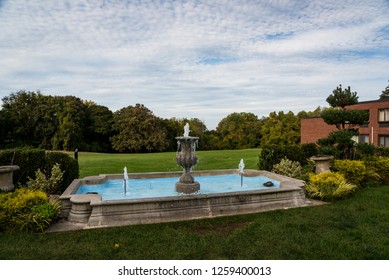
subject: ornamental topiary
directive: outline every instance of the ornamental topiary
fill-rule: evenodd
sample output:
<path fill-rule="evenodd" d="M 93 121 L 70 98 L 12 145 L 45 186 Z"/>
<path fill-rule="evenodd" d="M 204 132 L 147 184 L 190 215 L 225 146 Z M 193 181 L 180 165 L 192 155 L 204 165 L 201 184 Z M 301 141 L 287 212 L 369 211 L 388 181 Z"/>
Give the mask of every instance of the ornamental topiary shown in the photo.
<path fill-rule="evenodd" d="M 340 199 L 346 198 L 356 190 L 357 186 L 353 184 L 347 182 L 345 178 L 341 173 L 335 172 L 325 172 L 318 174 L 313 174 L 309 176 L 309 183 L 306 184 L 306 192 L 308 197 L 312 198 L 316 198 L 325 201 L 334 201 Z"/>

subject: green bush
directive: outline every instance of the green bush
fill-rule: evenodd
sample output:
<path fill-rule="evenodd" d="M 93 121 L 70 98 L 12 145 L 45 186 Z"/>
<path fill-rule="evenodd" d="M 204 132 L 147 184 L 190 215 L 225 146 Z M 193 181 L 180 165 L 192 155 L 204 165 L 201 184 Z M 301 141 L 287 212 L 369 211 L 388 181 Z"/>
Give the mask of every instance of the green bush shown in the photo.
<path fill-rule="evenodd" d="M 274 165 L 272 171 L 272 172 L 286 176 L 294 178 L 299 178 L 302 174 L 302 168 L 300 163 L 296 161 L 292 161 L 288 159 L 286 157 L 280 161 L 280 163 Z"/>
<path fill-rule="evenodd" d="M 55 164 L 52 169 L 51 171 L 51 175 L 48 179 L 46 176 L 40 169 L 37 170 L 35 174 L 35 179 L 29 179 L 31 180 L 27 182 L 27 187 L 36 190 L 41 190 L 48 194 L 54 194 L 58 193 L 58 188 L 62 180 L 63 174 L 65 172 L 62 172 L 59 166 L 59 164 Z"/>
<path fill-rule="evenodd" d="M 307 164 L 307 159 L 312 156 L 316 154 L 317 150 L 315 144 L 304 144 L 302 145 L 266 145 L 262 147 L 259 157 L 258 165 L 259 169 L 271 171 L 274 165 L 279 163 L 282 159 L 286 157 L 288 159 L 292 161 L 296 161 L 303 165 Z"/>
<path fill-rule="evenodd" d="M 47 177 L 52 176 L 51 172 L 56 164 L 59 164 L 60 169 L 64 172 L 62 180 L 58 186 L 57 193 L 60 194 L 70 185 L 73 180 L 79 177 L 79 168 L 77 160 L 66 154 L 61 152 L 47 152 L 46 157 L 46 161 L 45 174 Z"/>
<path fill-rule="evenodd" d="M 60 205 L 59 201 L 49 199 L 46 193 L 42 191 L 23 188 L 19 188 L 13 192 L 0 194 L 0 231 L 13 231 L 17 230 L 42 232 L 53 222 L 56 220 L 60 212 Z"/>
<path fill-rule="evenodd" d="M 379 156 L 381 157 L 375 156 L 371 156 L 373 157 L 368 157 L 363 159 L 363 161 L 367 169 L 370 173 L 368 174 L 372 174 L 372 173 L 377 175 L 376 177 L 379 182 L 383 184 L 388 184 L 389 182 L 389 157 L 385 157 Z"/>
<path fill-rule="evenodd" d="M 51 176 L 51 171 L 54 165 L 59 164 L 61 170 L 64 172 L 63 179 L 59 185 L 57 191 L 58 194 L 62 193 L 71 183 L 75 179 L 79 177 L 79 169 L 78 162 L 70 156 L 61 152 L 47 152 L 41 149 L 33 149 L 21 148 L 17 149 L 5 150 L 0 151 L 0 165 L 19 165 L 20 170 L 13 172 L 13 181 L 15 185 L 25 185 L 31 178 L 35 178 L 35 173 L 39 168 L 47 178 Z"/>
<path fill-rule="evenodd" d="M 20 168 L 20 170 L 13 172 L 13 181 L 15 185 L 20 184 L 25 184 L 29 180 L 28 178 L 34 176 L 36 170 L 40 168 L 43 170 L 46 160 L 46 155 L 45 150 L 40 149 L 22 148 L 15 149 L 5 150 L 0 151 L 0 165 L 18 165 Z"/>
<path fill-rule="evenodd" d="M 389 157 L 389 147 L 388 147 L 381 146 L 377 147 L 378 152 L 377 155 L 380 156 L 385 157 Z"/>
<path fill-rule="evenodd" d="M 354 158 L 357 159 L 359 159 L 370 156 L 373 156 L 379 153 L 379 151 L 378 147 L 374 146 L 373 144 L 367 143 L 357 143 L 355 146 L 355 154 Z"/>
<path fill-rule="evenodd" d="M 355 184 L 359 186 L 362 186 L 364 181 L 366 178 L 367 174 L 367 170 L 365 165 L 363 161 L 355 160 L 334 160 L 332 167 L 331 166 L 332 171 L 338 172 L 342 174 L 343 174 L 347 181 L 353 184 Z"/>
<path fill-rule="evenodd" d="M 49 227 L 52 222 L 55 221 L 59 214 L 60 209 L 59 202 L 55 201 L 49 200 L 49 202 L 45 204 L 33 206 L 30 212 L 25 212 L 19 213 L 14 217 L 12 218 L 12 222 L 15 229 L 26 231 L 42 232 Z"/>
<path fill-rule="evenodd" d="M 309 178 L 309 183 L 306 184 L 306 192 L 308 197 L 320 199 L 324 201 L 332 201 L 340 199 L 345 198 L 355 191 L 357 188 L 357 186 L 353 184 L 347 182 L 345 178 L 341 173 L 333 172 L 325 172 L 318 174 L 312 174 Z"/>

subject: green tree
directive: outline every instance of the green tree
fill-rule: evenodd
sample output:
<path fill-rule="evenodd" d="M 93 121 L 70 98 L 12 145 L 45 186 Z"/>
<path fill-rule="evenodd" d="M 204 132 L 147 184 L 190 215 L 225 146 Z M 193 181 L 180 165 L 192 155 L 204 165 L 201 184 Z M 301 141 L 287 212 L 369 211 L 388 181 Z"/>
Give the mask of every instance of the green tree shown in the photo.
<path fill-rule="evenodd" d="M 85 147 L 85 138 L 84 132 L 86 129 L 87 118 L 86 113 L 86 107 L 80 98 L 72 96 L 55 96 L 55 102 L 60 105 L 56 113 L 57 114 L 58 126 L 55 134 L 52 139 L 52 144 L 54 149 L 58 149 L 71 150 L 76 148 Z"/>
<path fill-rule="evenodd" d="M 88 150 L 98 152 L 106 152 L 111 150 L 111 144 L 109 140 L 113 135 L 112 124 L 113 126 L 113 114 L 107 107 L 98 105 L 94 103 L 90 102 L 86 103 L 84 102 L 86 106 L 87 118 L 86 140 L 88 144 Z"/>
<path fill-rule="evenodd" d="M 275 112 L 270 113 L 268 117 L 264 119 L 264 122 L 261 128 L 261 133 L 262 137 L 261 141 L 261 145 L 270 145 L 268 144 L 285 145 L 298 144 L 300 141 L 300 118 L 290 111 L 286 114 L 282 111 L 278 112 L 278 114 Z"/>
<path fill-rule="evenodd" d="M 147 108 L 143 105 L 137 104 L 134 106 L 128 106 L 114 113 L 113 122 L 113 128 L 116 134 L 111 137 L 112 148 L 120 152 L 160 152 L 166 150 L 169 144 L 167 137 L 167 132 L 163 120 L 157 117 Z"/>
<path fill-rule="evenodd" d="M 177 141 L 175 137 L 183 135 L 184 129 L 184 125 L 189 122 L 190 130 L 190 136 L 199 137 L 198 146 L 199 149 L 203 150 L 206 144 L 206 136 L 208 131 L 205 124 L 200 120 L 196 118 L 189 119 L 185 118 L 180 119 L 176 118 L 172 118 L 164 120 L 165 126 L 167 130 L 167 137 L 169 141 L 169 145 L 168 150 L 173 151 L 177 151 Z"/>
<path fill-rule="evenodd" d="M 0 148 L 6 147 L 12 143 L 12 125 L 10 121 L 9 122 L 10 118 L 9 113 L 2 109 L 0 111 Z"/>
<path fill-rule="evenodd" d="M 15 143 L 19 145 L 23 145 L 36 146 L 37 142 L 35 131 L 36 126 L 39 112 L 37 110 L 39 103 L 38 99 L 42 99 L 40 92 L 36 93 L 32 92 L 20 91 L 16 93 L 13 93 L 9 96 L 2 99 L 3 103 L 2 107 L 5 114 L 9 117 L 8 121 L 10 126 L 14 129 L 10 132 L 10 137 Z"/>
<path fill-rule="evenodd" d="M 362 125 L 368 121 L 369 117 L 369 111 L 353 110 L 347 110 L 345 106 L 353 105 L 358 103 L 358 97 L 356 92 L 351 92 L 350 87 L 344 90 L 343 91 L 340 84 L 327 99 L 327 101 L 332 107 L 323 111 L 321 116 L 326 123 L 331 125 L 335 125 L 338 130 L 332 132 L 325 138 L 317 140 L 320 147 L 321 154 L 322 153 L 332 154 L 340 158 L 350 158 L 352 149 L 353 149 L 355 143 L 352 139 L 352 137 L 358 135 L 357 125 Z"/>
<path fill-rule="evenodd" d="M 356 104 L 358 103 L 358 99 L 357 92 L 351 92 L 351 90 L 350 86 L 343 90 L 341 85 L 339 85 L 334 91 L 333 89 L 333 93 L 328 96 L 326 100 L 330 105 L 332 107 L 339 107 L 343 109 L 347 106 Z"/>
<path fill-rule="evenodd" d="M 385 98 L 389 97 L 389 84 L 385 89 L 380 96 L 381 98 Z"/>
<path fill-rule="evenodd" d="M 235 149 L 254 148 L 258 147 L 260 142 L 261 136 L 261 128 L 262 122 L 252 113 L 240 112 L 242 113 L 233 113 L 229 115 L 220 121 L 216 129 L 216 132 L 219 138 L 218 149 Z"/>

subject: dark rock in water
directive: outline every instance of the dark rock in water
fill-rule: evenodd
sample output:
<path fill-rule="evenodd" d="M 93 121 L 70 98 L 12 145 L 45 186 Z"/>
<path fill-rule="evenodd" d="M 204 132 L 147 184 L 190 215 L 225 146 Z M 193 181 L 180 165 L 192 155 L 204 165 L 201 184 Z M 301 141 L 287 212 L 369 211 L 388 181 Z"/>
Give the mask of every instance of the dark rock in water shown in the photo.
<path fill-rule="evenodd" d="M 269 187 L 274 186 L 274 183 L 270 181 L 266 181 L 268 182 L 263 183 L 264 186 Z"/>
<path fill-rule="evenodd" d="M 85 194 L 98 194 L 98 192 L 88 192 Z"/>

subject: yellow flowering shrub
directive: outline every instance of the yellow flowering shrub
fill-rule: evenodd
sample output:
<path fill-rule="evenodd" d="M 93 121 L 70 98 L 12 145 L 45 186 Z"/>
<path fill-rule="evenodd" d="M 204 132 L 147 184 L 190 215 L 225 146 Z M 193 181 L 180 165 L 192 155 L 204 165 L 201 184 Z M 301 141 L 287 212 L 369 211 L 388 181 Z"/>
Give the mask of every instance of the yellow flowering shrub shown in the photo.
<path fill-rule="evenodd" d="M 347 181 L 357 185 L 361 186 L 367 175 L 367 170 L 365 165 L 363 161 L 355 160 L 334 160 L 332 167 L 332 171 L 338 172 L 344 175 Z"/>
<path fill-rule="evenodd" d="M 341 173 L 335 172 L 324 172 L 319 174 L 311 174 L 309 177 L 309 181 L 306 185 L 306 192 L 308 197 L 320 199 L 326 201 L 332 201 L 344 198 L 348 196 L 357 189 L 357 186 L 353 184 L 347 182 L 345 178 Z"/>
<path fill-rule="evenodd" d="M 20 230 L 39 231 L 43 231 L 58 217 L 60 210 L 60 205 L 58 201 L 49 199 L 46 193 L 42 191 L 23 188 L 19 188 L 13 192 L 0 194 L 0 231 Z"/>

